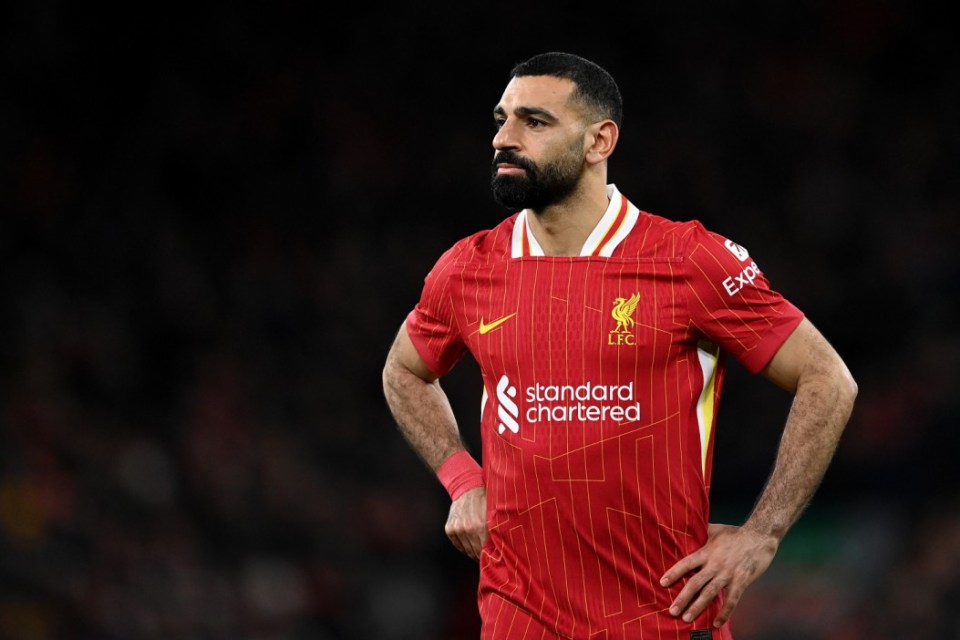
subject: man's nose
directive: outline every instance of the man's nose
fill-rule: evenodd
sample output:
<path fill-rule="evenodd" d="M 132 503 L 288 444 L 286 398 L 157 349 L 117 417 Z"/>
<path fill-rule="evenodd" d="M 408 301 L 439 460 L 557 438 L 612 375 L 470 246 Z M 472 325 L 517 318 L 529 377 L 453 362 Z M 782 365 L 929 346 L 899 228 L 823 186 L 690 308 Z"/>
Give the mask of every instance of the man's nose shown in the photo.
<path fill-rule="evenodd" d="M 499 128 L 493 138 L 493 146 L 496 150 L 500 150 L 510 148 L 516 149 L 519 145 L 514 126 L 510 120 L 506 120 Z"/>

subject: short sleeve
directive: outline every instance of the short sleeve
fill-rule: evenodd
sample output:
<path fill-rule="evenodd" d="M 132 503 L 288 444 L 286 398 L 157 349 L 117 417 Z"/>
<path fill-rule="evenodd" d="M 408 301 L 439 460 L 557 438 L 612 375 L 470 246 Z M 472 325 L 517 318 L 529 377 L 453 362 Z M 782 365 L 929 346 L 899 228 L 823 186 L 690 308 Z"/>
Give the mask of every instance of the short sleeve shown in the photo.
<path fill-rule="evenodd" d="M 727 238 L 707 230 L 699 223 L 695 223 L 688 236 L 686 268 L 690 311 L 696 327 L 709 339 L 734 356 L 752 373 L 757 373 L 765 367 L 783 343 L 804 318 L 804 313 L 774 290 L 747 249 Z"/>
<path fill-rule="evenodd" d="M 439 376 L 447 374 L 464 354 L 465 348 L 450 301 L 457 272 L 455 258 L 458 253 L 455 247 L 447 251 L 437 262 L 425 278 L 420 300 L 406 318 L 406 328 L 413 344 L 421 357 L 432 372 Z"/>

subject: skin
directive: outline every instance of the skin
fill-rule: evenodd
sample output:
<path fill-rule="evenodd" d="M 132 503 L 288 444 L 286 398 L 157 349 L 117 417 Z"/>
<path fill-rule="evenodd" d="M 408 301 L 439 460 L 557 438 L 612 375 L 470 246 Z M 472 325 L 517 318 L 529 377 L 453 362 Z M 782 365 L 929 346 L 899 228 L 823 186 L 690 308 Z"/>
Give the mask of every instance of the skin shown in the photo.
<path fill-rule="evenodd" d="M 710 524 L 705 545 L 676 563 L 660 579 L 664 588 L 686 580 L 669 613 L 691 622 L 720 594 L 724 593 L 724 606 L 713 623 L 718 627 L 727 622 L 747 587 L 767 570 L 784 536 L 800 515 L 823 478 L 853 407 L 857 387 L 845 364 L 823 335 L 805 319 L 784 343 L 763 372 L 766 378 L 794 395 L 772 472 L 750 516 L 741 526 Z M 610 120 L 589 122 L 583 109 L 570 97 L 575 85 L 569 80 L 538 76 L 511 79 L 493 113 L 499 129 L 493 139 L 494 152 L 509 149 L 541 165 L 580 145 L 583 152 L 583 173 L 575 191 L 561 202 L 548 206 L 528 218 L 531 229 L 547 256 L 576 256 L 610 203 L 606 195 L 607 160 L 616 146 L 619 128 Z M 400 327 L 382 370 L 385 396 L 402 434 L 434 473 L 448 457 L 465 449 L 453 411 L 439 381 L 417 352 L 404 326 Z M 485 489 L 479 486 L 452 502 L 444 531 L 456 548 L 477 561 L 487 538 Z M 505 163 L 497 166 L 498 173 L 515 174 L 525 170 Z"/>

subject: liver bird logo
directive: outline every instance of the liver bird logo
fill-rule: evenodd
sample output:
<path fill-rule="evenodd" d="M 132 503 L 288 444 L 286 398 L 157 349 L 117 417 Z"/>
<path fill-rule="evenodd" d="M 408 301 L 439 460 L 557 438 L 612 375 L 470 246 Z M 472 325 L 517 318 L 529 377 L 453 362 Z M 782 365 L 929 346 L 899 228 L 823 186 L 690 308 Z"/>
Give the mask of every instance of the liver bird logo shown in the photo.
<path fill-rule="evenodd" d="M 640 300 L 640 292 L 632 294 L 629 298 L 617 297 L 613 302 L 612 316 L 617 322 L 617 326 L 610 333 L 630 333 L 630 329 L 636 324 L 632 317 Z"/>

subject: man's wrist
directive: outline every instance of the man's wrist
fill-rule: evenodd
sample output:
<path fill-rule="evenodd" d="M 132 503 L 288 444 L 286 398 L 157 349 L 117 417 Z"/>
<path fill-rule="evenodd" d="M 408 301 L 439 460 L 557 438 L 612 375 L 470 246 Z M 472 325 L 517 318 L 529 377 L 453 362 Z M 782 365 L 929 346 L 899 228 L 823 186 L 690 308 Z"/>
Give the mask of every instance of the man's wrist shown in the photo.
<path fill-rule="evenodd" d="M 470 490 L 484 485 L 483 479 L 482 468 L 467 451 L 460 451 L 448 457 L 438 468 L 436 474 L 441 483 L 447 491 L 453 502 Z"/>

